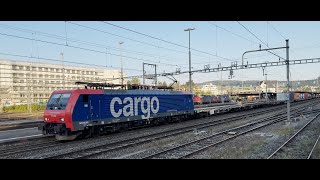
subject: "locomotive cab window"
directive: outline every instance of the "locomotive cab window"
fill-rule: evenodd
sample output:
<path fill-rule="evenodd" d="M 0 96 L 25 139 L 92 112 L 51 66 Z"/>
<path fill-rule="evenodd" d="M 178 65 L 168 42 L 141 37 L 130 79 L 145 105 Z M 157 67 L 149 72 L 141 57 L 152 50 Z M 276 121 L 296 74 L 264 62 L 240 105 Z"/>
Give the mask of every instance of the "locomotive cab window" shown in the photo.
<path fill-rule="evenodd" d="M 63 110 L 65 109 L 71 94 L 70 93 L 66 93 L 64 94 L 53 94 L 50 99 L 47 105 L 46 110 Z"/>

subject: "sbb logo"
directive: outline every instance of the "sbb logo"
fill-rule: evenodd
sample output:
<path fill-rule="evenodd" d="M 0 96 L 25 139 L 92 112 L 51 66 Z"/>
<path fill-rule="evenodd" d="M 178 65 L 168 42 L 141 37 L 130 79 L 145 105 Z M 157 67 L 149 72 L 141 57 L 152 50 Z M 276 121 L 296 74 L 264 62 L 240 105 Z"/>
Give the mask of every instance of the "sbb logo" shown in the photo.
<path fill-rule="evenodd" d="M 139 104 L 140 102 L 140 107 L 143 114 L 142 116 L 141 114 L 142 119 L 147 119 L 150 117 L 150 113 L 156 114 L 159 110 L 159 99 L 156 97 L 152 97 L 150 100 L 150 97 L 135 97 L 133 98 L 129 97 L 125 97 L 123 101 L 118 97 L 114 97 L 111 101 L 110 106 L 110 110 L 113 117 L 120 117 L 122 113 L 125 117 L 132 116 L 137 116 L 139 111 Z M 122 109 L 120 108 L 116 113 L 115 108 L 115 103 L 119 104 L 120 105 L 125 104 L 125 105 Z M 145 106 L 146 103 L 146 108 Z"/>

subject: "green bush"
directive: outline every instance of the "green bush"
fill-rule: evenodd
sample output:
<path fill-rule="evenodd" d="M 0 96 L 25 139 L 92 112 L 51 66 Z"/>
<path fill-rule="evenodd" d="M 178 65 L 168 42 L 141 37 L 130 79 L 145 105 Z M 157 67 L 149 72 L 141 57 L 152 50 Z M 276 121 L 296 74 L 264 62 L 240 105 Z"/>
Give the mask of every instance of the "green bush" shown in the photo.
<path fill-rule="evenodd" d="M 3 108 L 3 112 L 29 112 L 26 104 L 22 105 L 5 106 Z M 45 110 L 46 105 L 40 104 L 42 105 L 38 104 L 31 104 L 31 106 L 32 112 L 43 111 Z"/>

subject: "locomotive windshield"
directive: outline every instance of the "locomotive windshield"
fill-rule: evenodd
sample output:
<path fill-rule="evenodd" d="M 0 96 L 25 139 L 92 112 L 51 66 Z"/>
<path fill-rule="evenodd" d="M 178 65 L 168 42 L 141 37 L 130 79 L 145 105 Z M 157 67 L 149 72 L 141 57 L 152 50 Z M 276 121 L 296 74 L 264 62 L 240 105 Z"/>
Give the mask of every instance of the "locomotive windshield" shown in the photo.
<path fill-rule="evenodd" d="M 53 94 L 50 99 L 47 105 L 46 110 L 63 110 L 67 107 L 66 106 L 71 94 L 69 93 L 65 93 L 67 94 Z"/>

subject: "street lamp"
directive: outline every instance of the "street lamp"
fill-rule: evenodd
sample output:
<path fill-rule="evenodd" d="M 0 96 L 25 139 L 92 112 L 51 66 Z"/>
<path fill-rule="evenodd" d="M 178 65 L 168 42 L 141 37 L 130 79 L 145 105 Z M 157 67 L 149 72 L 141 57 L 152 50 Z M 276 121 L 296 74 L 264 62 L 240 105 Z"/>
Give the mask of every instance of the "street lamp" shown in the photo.
<path fill-rule="evenodd" d="M 195 28 L 188 28 L 183 31 L 188 31 L 189 33 L 189 88 L 190 92 L 192 92 L 191 85 L 191 58 L 190 43 L 190 31 L 195 30 Z"/>
<path fill-rule="evenodd" d="M 121 64 L 121 84 L 123 87 L 123 68 L 122 55 L 122 46 L 121 45 L 125 42 L 119 42 L 120 50 Z"/>

